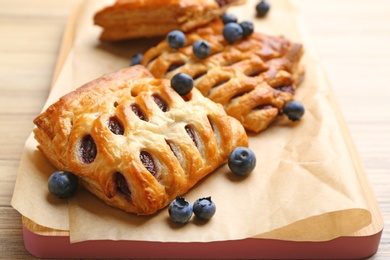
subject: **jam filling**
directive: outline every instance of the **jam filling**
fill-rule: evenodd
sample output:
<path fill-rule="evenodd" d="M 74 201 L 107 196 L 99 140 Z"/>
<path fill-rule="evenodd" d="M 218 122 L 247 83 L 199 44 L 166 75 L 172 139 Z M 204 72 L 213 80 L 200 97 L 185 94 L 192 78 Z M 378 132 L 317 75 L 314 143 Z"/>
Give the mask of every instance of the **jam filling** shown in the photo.
<path fill-rule="evenodd" d="M 133 104 L 132 106 L 131 104 L 131 110 L 135 113 L 138 118 L 144 121 L 147 121 L 147 118 L 146 117 L 139 106 L 137 104 Z"/>
<path fill-rule="evenodd" d="M 123 126 L 116 117 L 111 117 L 108 122 L 108 127 L 110 130 L 112 132 L 117 135 L 123 135 L 124 133 L 124 128 Z"/>
<path fill-rule="evenodd" d="M 91 135 L 86 135 L 81 141 L 80 147 L 79 150 L 82 161 L 87 164 L 91 163 L 95 160 L 97 153 L 97 148 L 95 143 Z"/>
<path fill-rule="evenodd" d="M 195 132 L 193 128 L 192 130 L 192 127 L 188 125 L 184 127 L 186 128 L 185 129 L 187 133 L 190 137 L 194 143 L 197 148 L 198 148 L 198 144 L 196 139 L 195 136 Z"/>
<path fill-rule="evenodd" d="M 142 151 L 139 157 L 142 163 L 149 172 L 154 176 L 156 176 L 157 172 L 157 170 L 154 161 L 152 157 L 148 152 L 144 151 Z"/>
<path fill-rule="evenodd" d="M 116 186 L 117 191 L 128 197 L 132 196 L 131 195 L 131 192 L 129 188 L 125 178 L 122 173 L 118 172 L 116 172 L 114 176 L 114 178 Z"/>
<path fill-rule="evenodd" d="M 154 101 L 160 109 L 164 112 L 170 111 L 169 110 L 169 108 L 167 104 L 162 98 L 157 95 L 153 95 L 152 97 Z"/>

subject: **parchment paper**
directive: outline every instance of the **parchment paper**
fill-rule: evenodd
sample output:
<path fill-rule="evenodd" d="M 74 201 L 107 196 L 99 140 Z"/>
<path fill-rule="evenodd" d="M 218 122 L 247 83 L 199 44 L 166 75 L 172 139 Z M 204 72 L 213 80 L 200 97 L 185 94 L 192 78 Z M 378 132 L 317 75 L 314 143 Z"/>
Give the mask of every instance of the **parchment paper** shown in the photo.
<path fill-rule="evenodd" d="M 371 217 L 354 164 L 329 97 L 331 91 L 321 66 L 309 40 L 302 32 L 298 22 L 299 10 L 288 1 L 272 1 L 272 9 L 265 19 L 256 18 L 254 7 L 258 1 L 253 0 L 242 6 L 228 9 L 242 20 L 247 19 L 254 21 L 256 30 L 270 34 L 282 34 L 295 41 L 304 43 L 306 51 L 303 59 L 306 69 L 306 77 L 296 94 L 296 99 L 305 104 L 305 116 L 298 122 L 292 122 L 285 118 L 278 119 L 266 130 L 257 135 L 249 134 L 250 148 L 255 151 L 257 158 L 257 167 L 246 179 L 233 176 L 226 164 L 201 181 L 184 196 L 190 203 L 201 197 L 211 196 L 217 207 L 216 215 L 209 222 L 202 222 L 193 217 L 187 225 L 176 225 L 171 222 L 166 208 L 151 217 L 136 216 L 108 206 L 82 188 L 69 202 L 52 198 L 47 189 L 47 179 L 54 170 L 36 149 L 37 144 L 32 135 L 28 138 L 18 172 L 12 204 L 22 215 L 45 227 L 70 231 L 71 242 L 106 239 L 116 240 L 171 241 L 180 242 L 233 240 L 251 237 L 299 241 L 323 241 L 350 234 L 371 223 Z M 54 102 L 63 94 L 101 75 L 128 66 L 131 55 L 144 51 L 162 39 L 134 40 L 114 44 L 100 43 L 98 39 L 100 28 L 92 25 L 93 13 L 113 1 L 94 1 L 84 3 L 77 25 L 75 43 L 45 106 Z"/>

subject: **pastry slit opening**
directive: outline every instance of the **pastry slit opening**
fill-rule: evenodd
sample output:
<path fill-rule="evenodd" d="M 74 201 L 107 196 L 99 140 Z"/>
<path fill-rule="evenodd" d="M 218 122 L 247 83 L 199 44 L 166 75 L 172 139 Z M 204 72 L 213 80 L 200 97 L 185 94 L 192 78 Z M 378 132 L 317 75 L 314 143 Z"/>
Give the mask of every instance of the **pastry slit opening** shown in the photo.
<path fill-rule="evenodd" d="M 97 147 L 95 142 L 91 135 L 87 134 L 89 135 L 87 135 L 81 139 L 80 145 L 78 151 L 81 158 L 81 161 L 86 164 L 90 164 L 90 163 L 94 162 L 95 159 L 97 155 Z"/>
<path fill-rule="evenodd" d="M 179 68 L 185 64 L 184 62 L 175 62 L 177 63 L 173 63 L 168 67 L 167 72 L 167 73 L 175 70 L 178 68 Z"/>
<path fill-rule="evenodd" d="M 121 172 L 116 172 L 114 175 L 114 181 L 116 186 L 116 190 L 120 193 L 123 194 L 126 198 L 130 199 L 131 197 L 131 192 L 127 183 L 126 179 Z"/>
<path fill-rule="evenodd" d="M 186 162 L 185 158 L 183 156 L 182 152 L 178 146 L 173 142 L 169 140 L 165 139 L 166 142 L 172 152 L 177 159 L 181 167 L 184 171 L 185 173 Z"/>
<path fill-rule="evenodd" d="M 276 108 L 272 105 L 270 104 L 261 104 L 263 105 L 259 105 L 252 109 L 255 110 L 264 110 Z"/>
<path fill-rule="evenodd" d="M 195 131 L 192 126 L 188 125 L 187 126 L 186 124 L 185 129 L 187 133 L 194 143 L 194 144 L 199 150 L 199 145 L 198 140 L 197 140 Z"/>
<path fill-rule="evenodd" d="M 294 87 L 291 85 L 281 85 L 283 86 L 274 87 L 274 89 L 275 89 L 282 92 L 287 92 L 293 94 L 294 94 L 295 90 L 294 92 Z"/>
<path fill-rule="evenodd" d="M 221 147 L 220 133 L 219 129 L 212 118 L 211 117 L 209 114 L 207 117 L 210 125 L 213 131 L 213 133 L 218 145 L 218 147 Z"/>
<path fill-rule="evenodd" d="M 174 148 L 174 146 L 172 142 L 168 140 L 165 139 L 165 140 L 167 144 L 170 148 L 170 149 L 175 156 L 176 157 L 178 158 L 178 156 Z"/>
<path fill-rule="evenodd" d="M 144 121 L 147 121 L 147 117 L 146 117 L 138 104 L 133 104 L 129 107 L 131 107 L 131 109 L 135 114 L 138 118 Z"/>
<path fill-rule="evenodd" d="M 153 176 L 157 178 L 157 168 L 153 158 L 151 154 L 146 151 L 141 151 L 139 157 L 141 161 L 144 166 Z"/>
<path fill-rule="evenodd" d="M 108 127 L 112 133 L 114 133 L 116 135 L 123 135 L 124 133 L 124 128 L 122 124 L 117 117 L 113 116 L 114 117 L 110 117 L 108 121 Z"/>
<path fill-rule="evenodd" d="M 155 94 L 153 95 L 152 96 L 152 97 L 154 101 L 160 109 L 164 112 L 165 112 L 169 111 L 169 107 L 168 105 L 159 95 Z"/>
<path fill-rule="evenodd" d="M 225 78 L 227 79 L 223 79 L 219 81 L 210 88 L 215 88 L 222 85 L 226 83 L 231 79 L 229 78 Z"/>
<path fill-rule="evenodd" d="M 193 79 L 194 81 L 202 77 L 207 74 L 207 69 L 206 71 L 202 71 L 199 73 L 193 76 Z"/>

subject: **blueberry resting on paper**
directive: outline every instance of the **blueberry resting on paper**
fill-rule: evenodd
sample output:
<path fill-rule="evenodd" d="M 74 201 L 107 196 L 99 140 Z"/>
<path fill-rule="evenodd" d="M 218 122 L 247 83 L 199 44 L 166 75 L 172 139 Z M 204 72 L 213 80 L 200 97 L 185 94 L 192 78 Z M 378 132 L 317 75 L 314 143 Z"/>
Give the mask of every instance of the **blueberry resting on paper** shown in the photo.
<path fill-rule="evenodd" d="M 193 212 L 193 208 L 191 204 L 185 199 L 183 197 L 177 196 L 176 199 L 171 202 L 168 207 L 168 212 L 171 219 L 173 221 L 180 224 L 184 224 L 188 222 L 192 216 Z"/>
<path fill-rule="evenodd" d="M 257 16 L 259 17 L 263 17 L 268 13 L 270 9 L 270 5 L 267 1 L 263 0 L 257 4 L 256 7 Z"/>
<path fill-rule="evenodd" d="M 211 197 L 207 197 L 205 198 L 201 198 L 195 201 L 193 205 L 193 211 L 196 217 L 203 220 L 208 220 L 212 218 L 216 211 L 216 207 L 215 203 L 211 200 Z"/>
<path fill-rule="evenodd" d="M 55 172 L 49 177 L 48 182 L 48 188 L 50 192 L 51 193 L 57 197 L 63 199 L 71 197 L 76 191 L 78 187 L 78 177 L 74 174 L 68 171 L 60 170 Z"/>
<path fill-rule="evenodd" d="M 253 151 L 250 149 L 246 147 L 238 147 L 233 150 L 229 156 L 228 161 L 228 165 L 231 171 L 235 174 L 239 176 L 245 176 L 252 172 L 254 169 L 256 165 L 256 157 Z"/>
<path fill-rule="evenodd" d="M 303 105 L 297 101 L 291 101 L 287 103 L 286 103 L 282 110 L 282 114 L 283 112 L 291 121 L 295 121 L 300 120 L 303 115 L 305 111 L 305 109 Z"/>

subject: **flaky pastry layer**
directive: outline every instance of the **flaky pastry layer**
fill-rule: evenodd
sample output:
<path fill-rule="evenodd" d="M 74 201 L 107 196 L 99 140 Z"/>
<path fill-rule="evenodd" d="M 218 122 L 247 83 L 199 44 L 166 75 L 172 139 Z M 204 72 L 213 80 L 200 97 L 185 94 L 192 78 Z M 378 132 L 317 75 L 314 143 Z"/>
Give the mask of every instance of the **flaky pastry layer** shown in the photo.
<path fill-rule="evenodd" d="M 134 38 L 164 36 L 172 30 L 180 30 L 185 32 L 204 25 L 221 16 L 230 6 L 243 4 L 246 0 L 150 0 L 146 1 L 138 0 L 118 0 L 112 5 L 104 8 L 96 13 L 94 17 L 94 23 L 104 28 L 99 39 L 106 41 L 115 41 Z"/>

